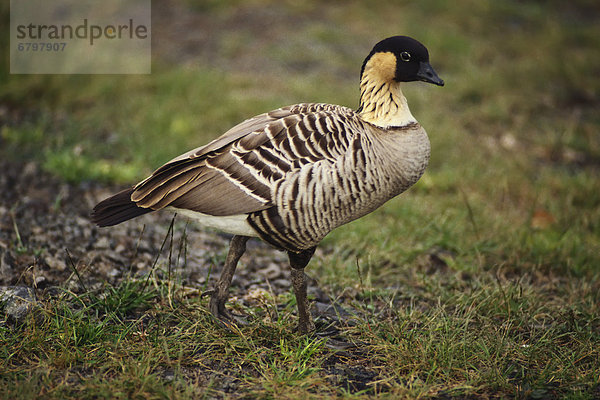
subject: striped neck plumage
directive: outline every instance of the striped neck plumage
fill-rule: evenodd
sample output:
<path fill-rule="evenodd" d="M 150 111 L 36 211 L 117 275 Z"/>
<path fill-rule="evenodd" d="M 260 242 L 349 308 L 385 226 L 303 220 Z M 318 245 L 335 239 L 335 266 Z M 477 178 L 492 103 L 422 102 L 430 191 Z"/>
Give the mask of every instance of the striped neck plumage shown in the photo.
<path fill-rule="evenodd" d="M 400 87 L 401 83 L 393 80 L 382 81 L 376 74 L 371 73 L 367 65 L 361 78 L 360 87 L 360 104 L 357 110 L 362 119 L 377 126 L 385 128 L 405 126 L 417 122 L 411 113 L 405 98 Z"/>

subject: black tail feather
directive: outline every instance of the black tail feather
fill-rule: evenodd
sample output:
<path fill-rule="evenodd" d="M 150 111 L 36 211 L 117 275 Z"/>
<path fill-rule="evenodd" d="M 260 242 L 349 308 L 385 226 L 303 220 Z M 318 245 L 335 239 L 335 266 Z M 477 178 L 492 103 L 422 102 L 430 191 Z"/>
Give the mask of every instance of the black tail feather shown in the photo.
<path fill-rule="evenodd" d="M 122 191 L 102 201 L 95 206 L 91 214 L 91 220 L 99 226 L 101 227 L 112 226 L 147 213 L 155 211 L 149 208 L 138 207 L 136 203 L 131 200 L 131 195 L 133 191 L 133 187 Z"/>

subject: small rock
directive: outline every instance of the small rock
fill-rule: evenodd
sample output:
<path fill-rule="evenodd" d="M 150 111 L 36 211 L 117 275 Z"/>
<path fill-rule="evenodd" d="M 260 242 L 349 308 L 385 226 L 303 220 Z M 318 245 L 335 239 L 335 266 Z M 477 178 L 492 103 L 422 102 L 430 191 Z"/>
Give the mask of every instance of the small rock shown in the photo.
<path fill-rule="evenodd" d="M 37 276 L 36 278 L 35 276 L 34 284 L 36 288 L 40 288 L 41 287 L 47 282 L 47 278 L 44 276 Z"/>
<path fill-rule="evenodd" d="M 57 257 L 54 257 L 50 256 L 46 258 L 46 261 L 49 266 L 52 270 L 59 271 L 64 271 L 67 267 L 65 261 Z"/>
<path fill-rule="evenodd" d="M 109 249 L 110 247 L 110 242 L 108 238 L 106 237 L 101 237 L 96 241 L 95 246 L 95 248 L 98 249 Z"/>
<path fill-rule="evenodd" d="M 15 264 L 15 260 L 8 250 L 4 251 L 0 250 L 0 274 L 3 276 L 10 276 L 10 273 L 11 274 Z"/>
<path fill-rule="evenodd" d="M 291 287 L 291 283 L 289 279 L 276 279 L 270 282 L 272 286 L 280 288 L 287 289 L 288 289 Z"/>
<path fill-rule="evenodd" d="M 145 262 L 137 262 L 135 265 L 135 270 L 139 271 L 143 271 L 148 268 L 147 267 L 148 264 Z"/>
<path fill-rule="evenodd" d="M 259 274 L 270 280 L 273 280 L 282 276 L 282 270 L 279 265 L 278 265 L 274 263 L 271 263 L 266 267 L 257 271 L 258 273 Z"/>
<path fill-rule="evenodd" d="M 163 375 L 163 379 L 168 382 L 172 382 L 175 378 L 175 372 L 172 370 L 166 370 Z"/>
<path fill-rule="evenodd" d="M 33 308 L 35 304 L 35 294 L 31 288 L 20 286 L 14 286 L 12 287 L 0 287 L 0 300 L 4 305 L 4 313 L 10 318 L 16 321 L 22 320 Z"/>
<path fill-rule="evenodd" d="M 119 276 L 121 273 L 121 271 L 115 268 L 109 269 L 111 270 L 106 271 L 106 275 L 111 278 L 115 278 Z"/>

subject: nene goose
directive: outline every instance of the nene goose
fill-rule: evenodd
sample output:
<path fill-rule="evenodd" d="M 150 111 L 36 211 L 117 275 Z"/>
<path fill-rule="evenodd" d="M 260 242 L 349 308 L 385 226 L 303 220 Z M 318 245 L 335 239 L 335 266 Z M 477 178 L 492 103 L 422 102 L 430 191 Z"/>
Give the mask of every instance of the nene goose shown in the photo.
<path fill-rule="evenodd" d="M 333 229 L 367 214 L 406 190 L 421 177 L 429 161 L 430 145 L 426 132 L 412 115 L 401 90 L 401 82 L 422 81 L 441 86 L 445 85 L 430 65 L 428 50 L 420 42 L 405 36 L 394 36 L 377 43 L 363 62 L 360 79 L 360 105 L 356 111 L 339 105 L 306 103 L 284 107 L 246 120 L 209 143 L 175 158 L 156 170 L 151 176 L 134 186 L 120 192 L 96 205 L 92 213 L 92 221 L 101 226 L 111 226 L 152 211 L 170 209 L 197 220 L 202 224 L 234 235 L 220 278 L 212 292 L 209 304 L 211 313 L 226 326 L 237 320 L 225 307 L 229 289 L 238 261 L 244 252 L 249 237 L 257 237 L 288 253 L 291 270 L 291 279 L 298 306 L 299 331 L 305 333 L 314 329 L 307 298 L 305 269 L 318 243 Z"/>

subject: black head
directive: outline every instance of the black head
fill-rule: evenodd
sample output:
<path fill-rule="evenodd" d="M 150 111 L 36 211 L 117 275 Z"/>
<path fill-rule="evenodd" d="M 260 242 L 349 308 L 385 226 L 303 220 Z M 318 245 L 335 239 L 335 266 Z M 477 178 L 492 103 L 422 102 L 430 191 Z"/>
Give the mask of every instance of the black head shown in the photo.
<path fill-rule="evenodd" d="M 362 67 L 361 76 L 362 76 L 369 61 L 377 63 L 375 67 L 380 69 L 380 72 L 396 81 L 402 82 L 421 81 L 443 86 L 444 82 L 433 69 L 429 62 L 429 54 L 427 48 L 422 44 L 416 40 L 406 36 L 395 36 L 383 40 L 376 44 L 365 60 Z"/>

